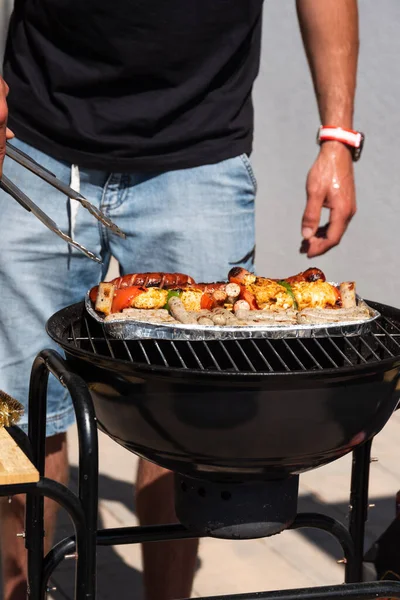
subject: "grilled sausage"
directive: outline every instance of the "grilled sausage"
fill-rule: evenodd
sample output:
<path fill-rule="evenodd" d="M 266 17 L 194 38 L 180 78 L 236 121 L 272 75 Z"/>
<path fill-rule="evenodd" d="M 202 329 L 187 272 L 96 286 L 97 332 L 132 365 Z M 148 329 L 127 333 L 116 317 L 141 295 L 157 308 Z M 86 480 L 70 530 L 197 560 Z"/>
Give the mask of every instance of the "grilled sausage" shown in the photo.
<path fill-rule="evenodd" d="M 216 308 L 212 311 L 214 315 L 222 315 L 226 321 L 226 325 L 237 325 L 241 323 L 238 320 L 235 315 L 225 308 L 219 307 L 217 308 Z"/>
<path fill-rule="evenodd" d="M 227 294 L 225 290 L 221 289 L 219 289 L 214 291 L 212 295 L 213 299 L 217 305 L 222 305 L 226 302 L 227 298 Z"/>
<path fill-rule="evenodd" d="M 115 286 L 116 290 L 127 287 L 157 287 L 169 289 L 172 288 L 179 288 L 194 284 L 195 282 L 193 278 L 185 274 L 179 273 L 147 272 L 149 273 L 143 273 L 129 274 L 113 279 L 110 283 Z M 91 289 L 89 294 L 92 302 L 95 303 L 97 298 L 98 286 L 96 286 Z"/>
<path fill-rule="evenodd" d="M 240 310 L 242 311 L 247 310 L 245 311 L 250 311 L 250 304 L 245 300 L 241 299 L 237 301 L 236 301 L 233 307 L 235 313 Z"/>
<path fill-rule="evenodd" d="M 196 317 L 190 314 L 185 308 L 181 300 L 177 297 L 171 297 L 168 302 L 169 309 L 173 317 L 178 321 L 185 324 L 196 324 L 197 322 Z"/>
<path fill-rule="evenodd" d="M 199 316 L 197 320 L 198 324 L 205 326 L 214 326 L 214 323 L 212 319 L 206 316 Z"/>
<path fill-rule="evenodd" d="M 320 280 L 325 281 L 327 280 L 323 272 L 317 268 L 310 268 L 299 274 L 282 279 L 273 279 L 273 281 L 285 281 L 289 283 L 299 282 L 301 281 L 312 282 Z M 256 278 L 257 277 L 245 269 L 240 267 L 234 267 L 229 271 L 228 278 L 230 282 L 241 284 L 253 283 Z"/>
<path fill-rule="evenodd" d="M 349 308 L 353 308 L 357 306 L 355 283 L 353 282 L 342 282 L 340 285 L 340 292 L 342 303 L 342 307 L 345 309 Z"/>
<path fill-rule="evenodd" d="M 241 285 L 248 283 L 253 283 L 257 277 L 249 271 L 241 267 L 233 267 L 228 274 L 228 278 L 229 282 L 234 283 Z"/>
<path fill-rule="evenodd" d="M 148 272 L 150 273 L 140 273 L 124 275 L 111 281 L 118 289 L 122 287 L 135 286 L 169 288 L 180 288 L 195 283 L 194 279 L 185 274 L 179 273 Z"/>
<path fill-rule="evenodd" d="M 225 291 L 226 289 L 227 283 L 225 282 L 215 282 L 213 283 L 194 283 L 183 287 L 190 287 L 201 290 L 205 293 L 209 294 L 213 294 L 218 291 Z"/>
<path fill-rule="evenodd" d="M 117 321 L 132 320 L 136 321 L 156 324 L 175 323 L 175 319 L 169 314 L 167 310 L 161 309 L 143 309 L 129 308 L 122 311 L 124 312 L 113 313 L 105 317 L 105 321 Z"/>
<path fill-rule="evenodd" d="M 227 322 L 225 315 L 220 313 L 214 313 L 212 317 L 212 319 L 213 323 L 217 326 L 224 326 L 228 323 Z"/>
<path fill-rule="evenodd" d="M 232 305 L 239 296 L 241 291 L 240 285 L 236 283 L 230 283 L 226 285 L 225 291 L 228 297 L 228 301 L 232 303 Z"/>
<path fill-rule="evenodd" d="M 301 311 L 297 316 L 297 321 L 302 324 L 303 323 L 315 324 L 322 323 L 330 323 L 348 321 L 357 321 L 366 318 L 369 314 L 368 308 L 363 307 L 354 307 L 356 308 L 328 309 L 316 309 L 308 308 Z"/>
<path fill-rule="evenodd" d="M 313 282 L 321 280 L 321 281 L 325 282 L 326 278 L 324 274 L 320 269 L 316 268 L 310 268 L 294 276 L 289 277 L 283 280 L 290 284 L 304 281 L 305 282 Z"/>
<path fill-rule="evenodd" d="M 272 312 L 264 310 L 253 310 L 251 311 L 239 309 L 236 313 L 236 318 L 247 321 L 260 321 L 267 322 L 271 324 L 283 322 L 288 323 L 296 323 L 296 312 L 292 310 L 282 310 L 278 312 Z"/>

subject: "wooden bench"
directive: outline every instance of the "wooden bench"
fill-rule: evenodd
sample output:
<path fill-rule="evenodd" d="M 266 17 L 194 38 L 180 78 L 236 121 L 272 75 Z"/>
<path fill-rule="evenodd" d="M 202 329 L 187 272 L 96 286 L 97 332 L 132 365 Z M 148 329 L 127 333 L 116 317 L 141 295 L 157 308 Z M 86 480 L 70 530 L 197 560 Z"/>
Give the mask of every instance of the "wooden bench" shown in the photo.
<path fill-rule="evenodd" d="M 5 428 L 0 428 L 0 485 L 11 485 L 27 483 L 34 483 L 39 481 L 39 473 L 12 437 Z"/>

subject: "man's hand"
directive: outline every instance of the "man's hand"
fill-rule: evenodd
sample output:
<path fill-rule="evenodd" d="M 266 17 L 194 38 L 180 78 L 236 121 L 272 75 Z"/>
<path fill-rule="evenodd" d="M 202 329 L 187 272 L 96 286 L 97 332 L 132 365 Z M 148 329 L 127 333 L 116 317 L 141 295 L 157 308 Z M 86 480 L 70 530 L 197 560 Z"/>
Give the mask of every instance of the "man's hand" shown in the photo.
<path fill-rule="evenodd" d="M 8 112 L 7 103 L 6 99 L 8 94 L 9 89 L 7 85 L 4 80 L 0 76 L 0 179 L 2 174 L 2 168 L 5 154 L 6 146 L 6 140 L 14 138 L 14 134 L 7 128 L 7 124 Z"/>
<path fill-rule="evenodd" d="M 350 221 L 356 211 L 355 187 L 352 157 L 348 148 L 340 142 L 329 142 L 322 143 L 320 153 L 308 175 L 306 188 L 307 194 L 307 202 L 302 221 L 302 234 L 304 238 L 301 251 L 311 258 L 323 254 L 333 247 L 338 245 Z M 330 210 L 329 221 L 326 225 L 320 226 L 321 210 L 324 207 Z"/>

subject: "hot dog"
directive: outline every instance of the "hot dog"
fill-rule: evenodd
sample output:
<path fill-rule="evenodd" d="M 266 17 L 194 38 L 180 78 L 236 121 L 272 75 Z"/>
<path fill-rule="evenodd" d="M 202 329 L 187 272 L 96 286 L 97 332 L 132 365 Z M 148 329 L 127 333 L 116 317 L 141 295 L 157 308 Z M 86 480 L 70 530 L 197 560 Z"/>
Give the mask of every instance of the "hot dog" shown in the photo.
<path fill-rule="evenodd" d="M 128 287 L 158 287 L 167 289 L 184 287 L 195 283 L 194 279 L 186 274 L 177 273 L 149 272 L 147 273 L 141 273 L 129 274 L 113 279 L 110 283 L 115 286 L 116 291 L 117 290 Z M 96 286 L 91 289 L 89 294 L 92 302 L 95 303 L 97 298 L 98 286 Z"/>
<path fill-rule="evenodd" d="M 228 274 L 228 278 L 229 282 L 234 283 L 241 285 L 248 283 L 253 283 L 257 277 L 249 271 L 243 268 L 239 267 L 233 267 Z"/>
<path fill-rule="evenodd" d="M 303 281 L 305 282 L 326 281 L 326 278 L 323 272 L 317 268 L 309 268 L 309 269 L 290 277 L 282 279 L 272 279 L 272 281 L 285 281 L 289 283 L 295 283 Z M 229 281 L 240 284 L 253 283 L 256 278 L 256 276 L 244 268 L 238 267 L 233 267 L 228 274 Z"/>
<path fill-rule="evenodd" d="M 179 273 L 147 272 L 149 273 L 140 273 L 124 275 L 113 280 L 112 282 L 116 287 L 118 289 L 122 287 L 135 286 L 151 287 L 170 288 L 175 288 L 184 287 L 190 284 L 194 284 L 195 282 L 193 278 L 185 274 Z"/>
<path fill-rule="evenodd" d="M 353 308 L 357 306 L 357 302 L 355 286 L 355 282 L 342 282 L 340 285 L 340 293 L 342 302 L 342 306 L 344 309 Z"/>
<path fill-rule="evenodd" d="M 326 278 L 324 274 L 320 269 L 316 268 L 310 268 L 294 276 L 287 278 L 283 280 L 291 284 L 292 283 L 304 281 L 305 282 L 326 281 Z"/>
<path fill-rule="evenodd" d="M 182 287 L 190 287 L 196 289 L 202 290 L 205 293 L 212 294 L 215 292 L 220 290 L 225 291 L 226 288 L 228 284 L 225 282 L 216 282 L 212 283 L 191 283 L 185 286 L 180 286 Z"/>

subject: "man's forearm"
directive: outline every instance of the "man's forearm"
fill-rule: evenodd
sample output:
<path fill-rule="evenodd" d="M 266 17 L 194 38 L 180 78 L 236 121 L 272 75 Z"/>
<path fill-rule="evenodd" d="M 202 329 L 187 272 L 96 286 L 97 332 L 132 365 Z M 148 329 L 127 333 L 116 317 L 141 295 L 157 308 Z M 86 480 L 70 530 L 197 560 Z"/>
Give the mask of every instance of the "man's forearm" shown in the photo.
<path fill-rule="evenodd" d="M 312 75 L 322 125 L 340 126 L 347 128 L 353 128 L 353 115 L 359 43 L 358 32 L 358 19 L 357 0 L 297 0 L 297 9 L 301 31 L 306 52 Z"/>

